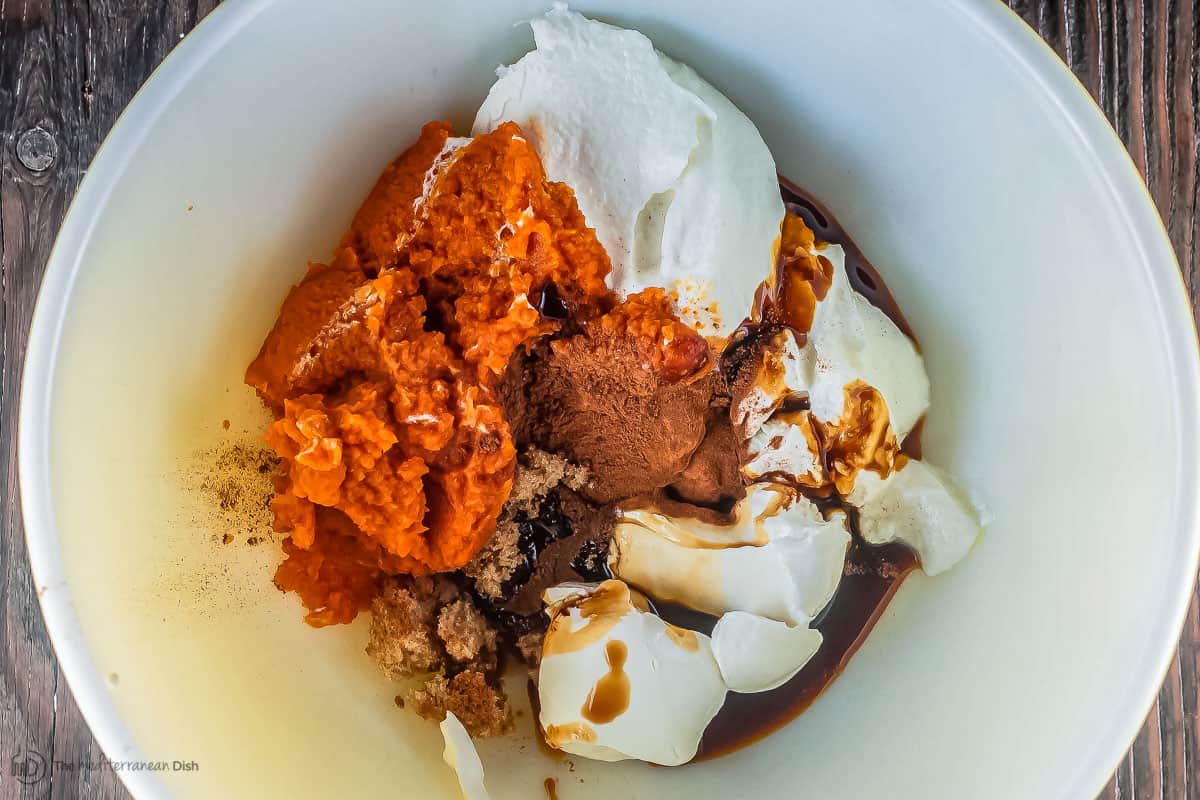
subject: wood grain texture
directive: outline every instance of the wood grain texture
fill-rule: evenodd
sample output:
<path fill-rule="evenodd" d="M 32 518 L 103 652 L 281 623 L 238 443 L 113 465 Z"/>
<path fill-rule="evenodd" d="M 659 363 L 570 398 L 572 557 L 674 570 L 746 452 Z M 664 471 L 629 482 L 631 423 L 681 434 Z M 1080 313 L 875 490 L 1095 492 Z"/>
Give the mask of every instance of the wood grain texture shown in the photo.
<path fill-rule="evenodd" d="M 156 65 L 219 0 L 0 0 L 0 437 L 0 767 L 0 798 L 127 798 L 111 771 L 56 771 L 51 762 L 97 761 L 101 756 L 61 677 L 44 629 L 27 564 L 18 504 L 14 432 L 23 352 L 35 295 L 54 236 L 81 176 L 117 116 Z M 1009 5 L 1054 47 L 1109 117 L 1145 177 L 1172 239 L 1196 312 L 1200 291 L 1197 132 L 1200 0 L 1009 0 Z M 1176 656 L 1145 726 L 1103 793 L 1105 800 L 1200 799 L 1200 613 L 1193 602 Z M 28 787 L 11 778 L 10 757 L 31 750 L 49 762 L 46 778 Z"/>
<path fill-rule="evenodd" d="M 215 6 L 214 0 L 0 0 L 0 299 L 0 451 L 4 458 L 0 473 L 0 706 L 0 798 L 123 798 L 128 796 L 113 772 L 105 770 L 55 770 L 54 761 L 69 763 L 99 762 L 102 756 L 59 673 L 40 615 L 28 568 L 19 508 L 14 437 L 19 383 L 29 322 L 42 271 L 65 210 L 96 149 L 138 87 L 188 30 Z M 12 777 L 11 756 L 31 751 L 41 756 L 46 765 L 46 777 L 27 787 Z"/>

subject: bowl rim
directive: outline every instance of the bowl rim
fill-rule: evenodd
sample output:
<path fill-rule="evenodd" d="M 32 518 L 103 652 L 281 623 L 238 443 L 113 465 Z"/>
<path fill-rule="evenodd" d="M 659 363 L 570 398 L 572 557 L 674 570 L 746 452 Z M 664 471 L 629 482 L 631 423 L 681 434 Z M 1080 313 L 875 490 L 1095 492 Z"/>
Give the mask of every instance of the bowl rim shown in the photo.
<path fill-rule="evenodd" d="M 52 408 L 52 385 L 65 316 L 84 253 L 111 192 L 157 119 L 180 91 L 238 32 L 277 0 L 247 0 L 219 5 L 184 38 L 149 77 L 117 119 L 94 158 L 65 215 L 47 263 L 32 319 L 19 399 L 18 467 L 26 546 L 40 606 L 60 668 L 95 739 L 108 758 L 116 762 L 145 760 L 92 660 L 67 583 L 54 515 L 49 449 Z M 1177 575 L 1163 601 L 1168 612 L 1157 620 L 1144 659 L 1143 681 L 1124 694 L 1111 715 L 1111 723 L 1066 784 L 1069 796 L 1096 796 L 1137 735 L 1170 666 L 1192 597 L 1200 554 L 1200 498 L 1185 489 L 1200 482 L 1200 346 L 1185 284 L 1168 234 L 1143 179 L 1114 129 L 1088 92 L 1048 44 L 1005 4 L 954 0 L 949 6 L 1002 51 L 1068 124 L 1072 138 L 1093 165 L 1111 201 L 1125 221 L 1153 297 L 1173 384 L 1173 395 L 1181 445 L 1172 525 L 1180 534 Z M 121 769 L 116 772 L 134 798 L 169 797 L 166 788 L 153 771 Z"/>

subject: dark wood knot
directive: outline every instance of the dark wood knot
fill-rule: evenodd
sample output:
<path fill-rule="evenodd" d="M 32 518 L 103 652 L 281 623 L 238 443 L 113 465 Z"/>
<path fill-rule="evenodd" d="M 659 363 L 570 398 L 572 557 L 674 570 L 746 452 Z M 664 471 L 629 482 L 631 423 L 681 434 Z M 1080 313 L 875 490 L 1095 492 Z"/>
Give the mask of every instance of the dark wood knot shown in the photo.
<path fill-rule="evenodd" d="M 17 141 L 16 150 L 19 161 L 32 172 L 38 173 L 43 172 L 51 167 L 58 157 L 58 146 L 54 136 L 44 128 L 38 126 L 22 132 Z"/>

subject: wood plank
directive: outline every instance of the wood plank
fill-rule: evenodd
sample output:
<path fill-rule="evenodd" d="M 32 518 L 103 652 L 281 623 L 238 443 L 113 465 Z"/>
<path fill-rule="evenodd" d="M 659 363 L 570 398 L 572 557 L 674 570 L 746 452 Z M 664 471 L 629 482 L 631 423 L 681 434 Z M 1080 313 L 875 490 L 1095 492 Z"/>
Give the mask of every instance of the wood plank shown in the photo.
<path fill-rule="evenodd" d="M 66 207 L 97 147 L 138 87 L 187 31 L 217 5 L 211 0 L 151 0 L 147 2 L 71 2 L 67 0 L 0 0 L 0 226 L 0 262 L 3 272 L 0 312 L 3 337 L 0 347 L 0 446 L 4 454 L 0 491 L 4 504 L 0 519 L 0 642 L 4 652 L 0 662 L 0 796 L 7 798 L 128 798 L 115 773 L 105 769 L 56 770 L 53 762 L 98 764 L 103 758 L 58 671 L 38 608 L 28 568 L 20 519 L 14 441 L 18 388 L 29 321 L 44 265 Z M 8 759 L 29 750 L 47 764 L 45 778 L 27 786 L 12 779 Z"/>

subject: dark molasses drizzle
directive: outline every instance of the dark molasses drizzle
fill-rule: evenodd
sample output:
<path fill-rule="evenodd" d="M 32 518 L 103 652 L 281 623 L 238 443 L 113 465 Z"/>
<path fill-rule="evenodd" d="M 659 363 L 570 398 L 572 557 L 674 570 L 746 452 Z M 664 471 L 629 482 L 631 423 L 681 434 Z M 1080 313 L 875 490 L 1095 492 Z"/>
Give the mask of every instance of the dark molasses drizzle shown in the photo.
<path fill-rule="evenodd" d="M 817 653 L 794 678 L 775 690 L 753 694 L 729 694 L 723 707 L 705 733 L 695 760 L 707 760 L 735 751 L 769 735 L 799 716 L 839 674 L 866 638 L 899 587 L 904 577 L 919 565 L 914 552 L 902 544 L 875 546 L 866 544 L 859 535 L 855 510 L 848 509 L 852 538 L 842 579 L 832 601 L 812 626 L 822 633 L 823 643 Z M 780 189 L 787 209 L 801 216 L 820 241 L 841 245 L 845 252 L 847 273 L 853 287 L 892 319 L 903 332 L 915 340 L 911 328 L 877 270 L 870 263 L 833 216 L 820 203 L 789 180 L 780 177 Z M 669 604 L 657 608 L 671 623 L 709 633 L 717 619 Z M 913 457 L 920 457 L 921 423 L 906 438 L 903 451 Z"/>
<path fill-rule="evenodd" d="M 845 252 L 845 267 L 852 286 L 875 306 L 881 310 L 911 339 L 916 342 L 913 331 L 879 273 L 834 217 L 814 198 L 790 180 L 780 176 L 779 181 L 781 193 L 786 208 L 800 216 L 813 231 L 818 241 L 841 245 Z"/>

